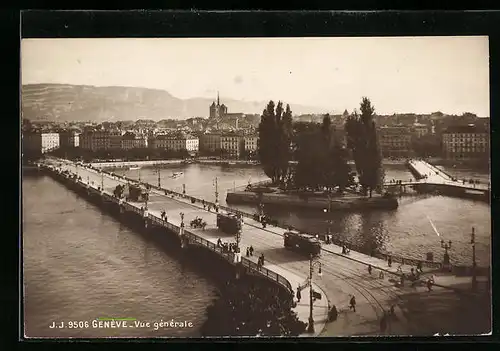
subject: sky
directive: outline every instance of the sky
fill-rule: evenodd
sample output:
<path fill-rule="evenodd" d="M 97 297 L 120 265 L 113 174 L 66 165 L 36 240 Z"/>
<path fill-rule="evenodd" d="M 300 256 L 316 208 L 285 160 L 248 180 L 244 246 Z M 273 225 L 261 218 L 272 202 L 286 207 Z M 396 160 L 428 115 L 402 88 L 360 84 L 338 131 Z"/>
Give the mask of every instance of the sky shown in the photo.
<path fill-rule="evenodd" d="M 471 112 L 484 117 L 489 116 L 489 37 L 481 36 L 464 37 L 310 38 L 202 38 L 180 39 L 174 38 L 23 39 L 21 43 L 21 84 L 46 83 L 104 86 L 126 86 L 162 89 L 179 98 L 207 97 L 214 98 L 219 90 L 221 99 L 225 97 L 249 101 L 281 100 L 287 103 L 315 106 L 338 112 L 358 108 L 362 97 L 366 96 L 371 100 L 378 114 L 443 112 L 453 114 Z"/>

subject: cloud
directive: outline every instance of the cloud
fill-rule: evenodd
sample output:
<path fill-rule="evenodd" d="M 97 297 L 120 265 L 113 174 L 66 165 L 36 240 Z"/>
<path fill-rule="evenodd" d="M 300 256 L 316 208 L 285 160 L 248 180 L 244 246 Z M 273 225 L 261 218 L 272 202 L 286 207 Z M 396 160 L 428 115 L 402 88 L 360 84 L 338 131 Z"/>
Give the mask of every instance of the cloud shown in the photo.
<path fill-rule="evenodd" d="M 239 75 L 237 76 L 235 76 L 233 81 L 234 81 L 235 84 L 241 84 L 243 81 L 243 77 Z"/>

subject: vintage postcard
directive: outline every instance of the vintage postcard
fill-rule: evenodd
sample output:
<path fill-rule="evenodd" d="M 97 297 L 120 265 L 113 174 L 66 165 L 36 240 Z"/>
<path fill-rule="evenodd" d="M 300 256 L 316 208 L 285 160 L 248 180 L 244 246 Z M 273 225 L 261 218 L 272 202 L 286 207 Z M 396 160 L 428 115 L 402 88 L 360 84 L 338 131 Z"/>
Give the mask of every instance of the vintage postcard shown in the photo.
<path fill-rule="evenodd" d="M 266 337 L 415 336 L 488 334 L 491 330 L 491 248 L 489 42 L 487 36 L 430 37 L 167 38 L 23 39 L 21 43 L 22 185 L 23 333 L 25 338 L 64 338 Z"/>

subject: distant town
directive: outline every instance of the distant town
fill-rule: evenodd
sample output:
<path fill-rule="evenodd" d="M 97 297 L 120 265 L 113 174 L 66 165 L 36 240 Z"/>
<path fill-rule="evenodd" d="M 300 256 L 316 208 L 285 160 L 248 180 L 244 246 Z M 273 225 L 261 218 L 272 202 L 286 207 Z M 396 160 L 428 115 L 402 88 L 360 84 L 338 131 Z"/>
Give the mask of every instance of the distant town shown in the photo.
<path fill-rule="evenodd" d="M 23 143 L 23 155 L 27 160 L 49 153 L 54 153 L 71 158 L 81 158 L 90 160 L 183 158 L 204 156 L 225 159 L 257 160 L 259 115 L 236 112 L 229 112 L 229 108 L 217 98 L 207 109 L 208 116 L 191 118 L 185 120 L 167 119 L 157 121 L 141 119 L 135 121 L 97 122 L 86 121 L 72 122 L 60 122 L 22 119 Z M 384 158 L 433 157 L 456 161 L 479 161 L 488 162 L 490 152 L 489 118 L 480 118 L 470 112 L 459 115 L 447 115 L 441 112 L 430 113 L 417 115 L 412 113 L 374 116 L 378 132 L 380 145 Z M 345 140 L 344 124 L 347 118 L 352 112 L 345 110 L 343 114 L 330 116 L 336 132 L 341 140 Z M 319 114 L 295 115 L 293 119 L 295 124 L 320 123 L 325 115 Z"/>

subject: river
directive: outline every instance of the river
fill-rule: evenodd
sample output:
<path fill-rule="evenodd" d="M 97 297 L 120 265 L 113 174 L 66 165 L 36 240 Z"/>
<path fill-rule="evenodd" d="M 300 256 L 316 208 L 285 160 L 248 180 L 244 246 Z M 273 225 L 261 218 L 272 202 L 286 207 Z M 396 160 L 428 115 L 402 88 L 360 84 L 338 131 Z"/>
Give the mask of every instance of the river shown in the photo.
<path fill-rule="evenodd" d="M 425 259 L 428 252 L 434 253 L 434 260 L 441 261 L 445 250 L 441 246 L 441 240 L 452 241 L 450 255 L 452 263 L 471 265 L 472 249 L 470 242 L 472 226 L 476 230 L 476 253 L 478 265 L 483 266 L 490 265 L 491 237 L 491 217 L 490 206 L 486 203 L 463 199 L 431 195 L 417 195 L 401 198 L 399 208 L 394 211 L 378 211 L 351 213 L 338 213 L 326 214 L 319 210 L 305 210 L 266 205 L 264 209 L 267 215 L 305 231 L 312 233 L 327 232 L 327 221 L 331 220 L 331 233 L 349 242 L 354 249 L 368 253 L 373 246 L 380 251 L 416 259 Z M 248 166 L 244 167 L 201 164 L 178 165 L 163 166 L 160 170 L 160 181 L 162 186 L 182 193 L 184 183 L 186 194 L 211 201 L 215 201 L 215 176 L 218 180 L 219 202 L 224 205 L 227 191 L 236 187 L 243 187 L 249 183 L 268 179 L 259 166 Z M 158 184 L 158 170 L 144 167 L 139 170 L 115 169 L 115 173 L 122 174 L 154 184 Z M 403 164 L 385 164 L 386 180 L 395 179 L 408 180 L 413 177 Z M 486 180 L 490 175 L 463 169 L 445 169 L 451 173 Z M 243 206 L 237 205 L 233 207 L 253 213 L 258 210 L 253 206 Z M 184 172 L 180 176 L 174 177 L 173 172 Z M 432 221 L 437 231 L 433 230 Z"/>
<path fill-rule="evenodd" d="M 164 336 L 175 337 L 200 336 L 200 327 L 206 319 L 206 308 L 216 296 L 216 287 L 205 275 L 184 265 L 154 242 L 126 227 L 112 217 L 103 213 L 96 207 L 47 176 L 23 176 L 23 255 L 25 336 L 30 337 L 160 337 Z M 131 326 L 140 321 L 152 323 L 149 327 L 107 329 L 91 328 L 68 328 L 70 322 L 90 322 L 98 318 L 133 318 L 137 321 L 126 321 Z M 172 320 L 192 322 L 192 328 L 162 328 L 155 331 L 153 323 Z M 48 327 L 54 323 L 65 322 L 65 328 L 53 329 Z"/>

